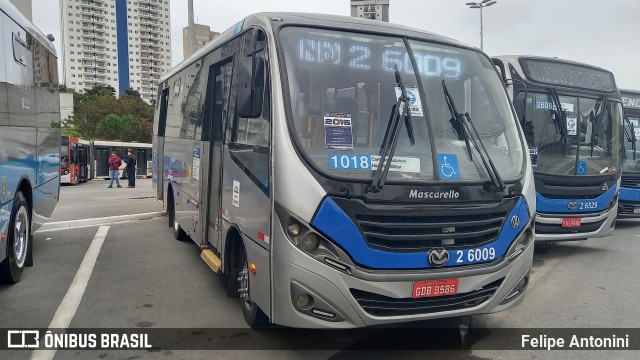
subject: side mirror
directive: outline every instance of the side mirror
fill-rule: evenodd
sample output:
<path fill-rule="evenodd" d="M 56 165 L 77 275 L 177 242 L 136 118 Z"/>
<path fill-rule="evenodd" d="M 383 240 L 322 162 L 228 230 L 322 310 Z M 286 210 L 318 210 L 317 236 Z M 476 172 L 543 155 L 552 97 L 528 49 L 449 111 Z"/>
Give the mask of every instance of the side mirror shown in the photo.
<path fill-rule="evenodd" d="M 261 116 L 262 108 L 262 104 L 264 93 L 264 83 L 265 61 L 261 56 L 255 54 L 252 56 L 247 56 L 240 59 L 238 66 L 238 72 L 237 106 L 237 113 L 239 117 L 246 118 L 257 118 Z"/>

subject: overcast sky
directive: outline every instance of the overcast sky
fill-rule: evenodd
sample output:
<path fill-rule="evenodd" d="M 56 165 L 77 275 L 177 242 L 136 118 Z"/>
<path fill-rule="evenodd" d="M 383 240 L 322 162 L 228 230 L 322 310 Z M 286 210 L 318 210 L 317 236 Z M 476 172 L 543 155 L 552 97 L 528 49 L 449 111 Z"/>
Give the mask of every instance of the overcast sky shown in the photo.
<path fill-rule="evenodd" d="M 490 55 L 521 54 L 557 57 L 586 63 L 602 67 L 613 72 L 619 88 L 640 89 L 640 0 L 498 0 L 497 4 L 483 10 L 484 22 L 484 50 Z M 470 0 L 390 0 L 390 22 L 411 26 L 447 36 L 475 46 L 480 47 L 479 24 L 479 9 L 471 10 L 464 4 Z M 213 31 L 223 32 L 248 14 L 265 11 L 295 11 L 350 15 L 349 0 L 194 0 L 196 22 L 210 26 Z M 55 47 L 60 50 L 59 0 L 33 0 L 33 21 L 45 34 L 52 33 L 56 38 Z M 171 0 L 172 65 L 182 62 L 182 28 L 187 25 L 187 0 Z"/>

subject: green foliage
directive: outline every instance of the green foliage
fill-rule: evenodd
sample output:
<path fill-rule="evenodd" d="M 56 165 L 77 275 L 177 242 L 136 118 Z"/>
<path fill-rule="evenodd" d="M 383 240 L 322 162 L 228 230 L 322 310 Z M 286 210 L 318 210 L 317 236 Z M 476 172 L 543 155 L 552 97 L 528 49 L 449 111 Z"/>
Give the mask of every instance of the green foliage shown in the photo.
<path fill-rule="evenodd" d="M 127 93 L 119 98 L 115 98 L 115 89 L 111 86 L 88 89 L 82 94 L 74 92 L 74 115 L 65 124 L 65 129 L 72 129 L 79 137 L 90 140 L 94 139 L 127 141 L 150 142 L 153 121 L 154 107 L 142 100 L 139 93 L 132 89 L 127 89 Z"/>
<path fill-rule="evenodd" d="M 97 130 L 98 136 L 102 139 L 116 140 L 128 142 L 133 141 L 138 141 L 138 139 L 144 136 L 144 131 L 140 125 L 133 117 L 126 115 L 122 116 L 111 114 L 105 117 L 100 123 Z"/>

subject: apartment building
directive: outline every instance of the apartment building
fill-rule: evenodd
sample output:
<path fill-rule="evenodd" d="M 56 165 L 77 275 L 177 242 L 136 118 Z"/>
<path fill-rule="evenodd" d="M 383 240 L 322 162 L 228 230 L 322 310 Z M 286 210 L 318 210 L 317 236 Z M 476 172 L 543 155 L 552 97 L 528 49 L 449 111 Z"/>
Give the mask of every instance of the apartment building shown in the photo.
<path fill-rule="evenodd" d="M 100 85 L 110 85 L 121 95 L 128 87 L 138 91 L 146 102 L 150 102 L 155 98 L 158 81 L 161 75 L 171 69 L 170 0 L 62 0 L 60 5 L 62 47 L 63 81 L 66 86 L 80 91 Z"/>

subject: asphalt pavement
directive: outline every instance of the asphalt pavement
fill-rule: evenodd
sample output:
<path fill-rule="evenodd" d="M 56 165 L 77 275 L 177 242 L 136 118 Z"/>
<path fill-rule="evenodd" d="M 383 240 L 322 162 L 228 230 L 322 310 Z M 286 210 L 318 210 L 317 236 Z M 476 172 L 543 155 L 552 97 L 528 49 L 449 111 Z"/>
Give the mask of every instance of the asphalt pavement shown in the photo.
<path fill-rule="evenodd" d="M 640 287 L 637 278 L 640 249 L 640 221 L 619 221 L 613 237 L 583 241 L 537 245 L 531 281 L 524 301 L 519 307 L 500 313 L 473 317 L 466 337 L 461 337 L 458 319 L 442 320 L 435 325 L 427 323 L 414 331 L 415 340 L 404 331 L 373 330 L 364 337 L 345 338 L 343 347 L 318 351 L 286 350 L 286 346 L 274 345 L 275 350 L 259 350 L 250 343 L 257 333 L 260 340 L 278 344 L 287 343 L 286 334 L 267 334 L 248 329 L 242 317 L 237 299 L 227 297 L 220 276 L 213 274 L 199 256 L 199 248 L 192 242 L 174 240 L 165 216 L 150 219 L 132 220 L 97 226 L 75 227 L 37 232 L 34 237 L 34 267 L 26 268 L 21 282 L 12 286 L 0 285 L 0 328 L 75 328 L 180 329 L 193 338 L 200 336 L 203 342 L 220 341 L 234 350 L 179 350 L 166 348 L 132 351 L 98 350 L 43 352 L 25 350 L 0 352 L 0 359 L 245 359 L 420 359 L 597 359 L 608 358 L 637 359 L 639 354 L 633 351 L 530 351 L 480 350 L 500 335 L 494 329 L 513 328 L 631 328 L 640 325 L 640 313 L 637 309 Z M 107 189 L 104 180 L 62 188 L 60 203 L 54 214 L 54 221 L 62 221 L 156 212 L 161 210 L 148 180 L 144 179 L 133 189 Z M 461 344 L 445 351 L 408 350 L 404 351 L 350 350 L 361 347 L 363 341 L 373 344 L 377 341 L 397 343 L 414 341 Z M 191 329 L 229 329 L 233 334 L 213 339 Z M 443 326 L 452 330 L 435 332 L 429 329 Z"/>

